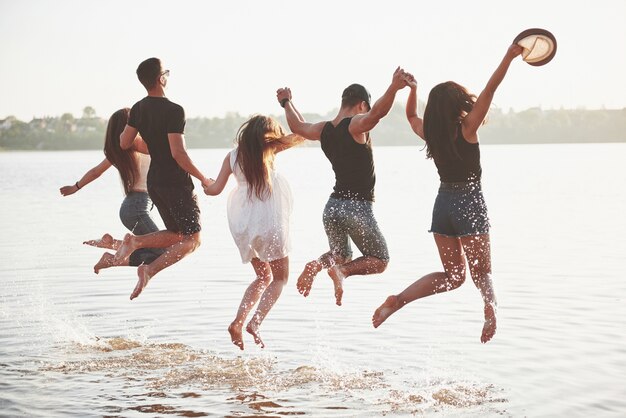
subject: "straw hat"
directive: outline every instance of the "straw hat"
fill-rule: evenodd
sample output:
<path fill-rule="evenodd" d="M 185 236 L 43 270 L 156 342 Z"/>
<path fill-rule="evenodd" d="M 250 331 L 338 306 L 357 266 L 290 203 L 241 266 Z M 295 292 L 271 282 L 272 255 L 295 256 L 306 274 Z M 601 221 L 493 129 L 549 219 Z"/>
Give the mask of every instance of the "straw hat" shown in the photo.
<path fill-rule="evenodd" d="M 522 32 L 514 39 L 513 43 L 519 45 L 523 48 L 522 57 L 524 61 L 533 66 L 541 66 L 547 64 L 555 55 L 557 47 L 557 43 L 555 37 L 547 30 L 536 28 L 532 28 Z"/>

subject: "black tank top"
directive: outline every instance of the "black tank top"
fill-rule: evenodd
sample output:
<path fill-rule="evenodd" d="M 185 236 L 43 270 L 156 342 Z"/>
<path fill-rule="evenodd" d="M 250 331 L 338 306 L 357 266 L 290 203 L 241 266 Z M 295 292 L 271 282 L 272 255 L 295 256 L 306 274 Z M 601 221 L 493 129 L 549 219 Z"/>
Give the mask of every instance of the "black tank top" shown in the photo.
<path fill-rule="evenodd" d="M 366 144 L 359 144 L 354 140 L 348 129 L 352 118 L 345 118 L 335 127 L 331 122 L 327 122 L 322 131 L 320 139 L 322 149 L 333 167 L 336 182 L 331 197 L 343 199 L 374 201 L 375 174 L 371 142 L 368 132 Z"/>
<path fill-rule="evenodd" d="M 457 138 L 455 143 L 460 159 L 454 155 L 443 158 L 436 158 L 435 162 L 440 178 L 440 182 L 459 182 L 480 181 L 482 172 L 480 161 L 480 151 L 478 143 L 469 143 L 463 137 L 461 128 L 459 125 Z"/>

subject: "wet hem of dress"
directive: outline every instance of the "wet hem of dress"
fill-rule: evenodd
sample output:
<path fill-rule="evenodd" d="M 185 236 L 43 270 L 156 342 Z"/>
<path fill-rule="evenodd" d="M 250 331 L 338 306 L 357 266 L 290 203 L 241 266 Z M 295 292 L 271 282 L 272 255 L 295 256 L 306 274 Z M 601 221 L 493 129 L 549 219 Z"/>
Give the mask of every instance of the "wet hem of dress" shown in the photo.
<path fill-rule="evenodd" d="M 265 262 L 271 262 L 279 260 L 289 256 L 289 255 L 287 252 L 284 256 L 270 259 L 264 260 L 259 257 L 253 257 L 248 260 L 242 259 L 242 264 L 246 264 L 250 263 L 253 258 L 259 258 L 260 261 Z"/>

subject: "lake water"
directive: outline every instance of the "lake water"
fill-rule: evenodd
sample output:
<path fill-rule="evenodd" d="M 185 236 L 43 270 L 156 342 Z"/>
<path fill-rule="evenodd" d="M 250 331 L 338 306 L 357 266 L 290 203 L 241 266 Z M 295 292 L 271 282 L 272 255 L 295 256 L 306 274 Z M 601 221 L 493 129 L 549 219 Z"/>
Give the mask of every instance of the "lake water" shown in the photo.
<path fill-rule="evenodd" d="M 290 282 L 262 327 L 266 349 L 260 349 L 247 337 L 243 353 L 232 345 L 226 330 L 253 275 L 250 265 L 242 265 L 226 224 L 225 196 L 199 198 L 202 211 L 203 244 L 195 253 L 157 276 L 136 301 L 128 300 L 135 283 L 135 269 L 122 268 L 91 272 L 102 251 L 80 244 L 107 231 L 119 236 L 126 232 L 116 216 L 123 193 L 114 170 L 71 197 L 60 197 L 58 187 L 73 183 L 103 156 L 101 152 L 10 152 L 0 153 L 0 227 L 4 238 L 0 244 L 0 416 L 97 416 L 120 417 L 177 416 L 275 417 L 297 415 L 316 417 L 438 416 L 455 417 L 594 417 L 626 415 L 626 219 L 626 171 L 623 167 L 626 144 L 483 146 L 483 186 L 492 221 L 493 277 L 499 302 L 498 331 L 491 343 L 481 345 L 482 298 L 469 279 L 460 289 L 409 304 L 376 330 L 371 325 L 372 312 L 388 295 L 396 293 L 425 273 L 441 269 L 433 239 L 427 231 L 438 184 L 435 168 L 418 147 L 374 149 L 378 180 L 375 212 L 391 252 L 389 269 L 381 275 L 347 279 L 343 306 L 335 307 L 331 282 L 324 273 L 317 278 L 310 297 L 299 296 L 294 284 L 305 262 L 327 250 L 320 216 L 333 182 L 331 167 L 317 147 L 289 150 L 277 158 L 278 169 L 290 180 L 294 196 Z M 227 150 L 191 150 L 190 155 L 207 174 L 215 177 Z"/>

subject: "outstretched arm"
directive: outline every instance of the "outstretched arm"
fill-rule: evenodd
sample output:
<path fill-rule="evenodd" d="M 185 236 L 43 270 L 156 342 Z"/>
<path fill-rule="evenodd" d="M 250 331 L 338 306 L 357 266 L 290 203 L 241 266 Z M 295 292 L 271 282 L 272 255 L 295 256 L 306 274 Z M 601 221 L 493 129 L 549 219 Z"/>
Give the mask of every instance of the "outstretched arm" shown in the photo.
<path fill-rule="evenodd" d="M 186 149 L 184 135 L 180 133 L 169 133 L 168 138 L 172 155 L 174 159 L 180 167 L 192 176 L 200 180 L 203 186 L 210 184 L 209 179 L 205 177 L 195 165 L 189 156 Z"/>
<path fill-rule="evenodd" d="M 75 193 L 82 188 L 93 181 L 98 178 L 112 165 L 106 158 L 96 166 L 87 171 L 74 185 L 66 186 L 60 188 L 60 192 L 63 196 L 67 196 Z"/>
<path fill-rule="evenodd" d="M 392 81 L 385 93 L 378 99 L 367 113 L 356 115 L 352 118 L 349 128 L 350 132 L 355 139 L 374 128 L 382 118 L 388 114 L 393 104 L 396 93 L 407 85 L 404 70 L 398 67 L 393 74 Z"/>
<path fill-rule="evenodd" d="M 496 90 L 504 78 L 513 59 L 522 53 L 523 49 L 520 45 L 513 44 L 508 49 L 505 55 L 497 68 L 490 78 L 485 87 L 477 99 L 471 111 L 464 118 L 462 124 L 463 136 L 469 142 L 478 142 L 477 131 L 482 124 L 490 107 Z"/>
<path fill-rule="evenodd" d="M 410 89 L 409 95 L 407 99 L 406 109 L 405 110 L 407 119 L 410 125 L 413 130 L 420 138 L 424 139 L 423 123 L 423 119 L 418 116 L 417 111 L 418 106 L 417 93 L 417 83 L 415 79 L 412 74 L 407 73 L 406 76 L 407 83 Z"/>
<path fill-rule="evenodd" d="M 209 179 L 209 184 L 203 186 L 205 194 L 213 196 L 218 195 L 222 192 L 224 188 L 227 183 L 229 177 L 232 172 L 230 165 L 230 153 L 226 155 L 224 160 L 220 171 L 218 175 L 217 180 L 213 181 Z"/>
<path fill-rule="evenodd" d="M 124 150 L 128 149 L 132 147 L 138 134 L 138 130 L 136 128 L 126 125 L 123 131 L 120 135 L 120 147 Z"/>
<path fill-rule="evenodd" d="M 326 122 L 310 123 L 306 122 L 302 116 L 293 104 L 291 92 L 289 88 L 281 88 L 277 90 L 277 98 L 279 102 L 284 108 L 287 121 L 289 127 L 292 132 L 305 138 L 311 140 L 319 140 L 321 135 L 322 130 Z"/>

